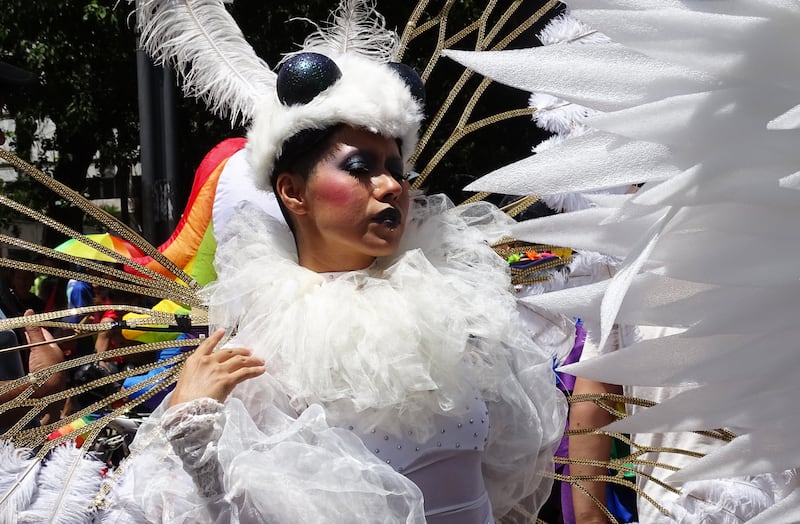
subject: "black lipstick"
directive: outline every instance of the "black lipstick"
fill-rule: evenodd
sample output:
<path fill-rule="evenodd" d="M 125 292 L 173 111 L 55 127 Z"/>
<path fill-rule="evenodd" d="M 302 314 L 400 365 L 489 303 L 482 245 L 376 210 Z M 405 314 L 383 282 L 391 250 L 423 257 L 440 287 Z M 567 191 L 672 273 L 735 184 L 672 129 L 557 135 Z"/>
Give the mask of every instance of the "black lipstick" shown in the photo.
<path fill-rule="evenodd" d="M 397 209 L 393 207 L 390 207 L 383 210 L 375 216 L 375 221 L 382 224 L 387 227 L 391 229 L 397 228 L 401 224 L 402 216 L 401 212 Z"/>

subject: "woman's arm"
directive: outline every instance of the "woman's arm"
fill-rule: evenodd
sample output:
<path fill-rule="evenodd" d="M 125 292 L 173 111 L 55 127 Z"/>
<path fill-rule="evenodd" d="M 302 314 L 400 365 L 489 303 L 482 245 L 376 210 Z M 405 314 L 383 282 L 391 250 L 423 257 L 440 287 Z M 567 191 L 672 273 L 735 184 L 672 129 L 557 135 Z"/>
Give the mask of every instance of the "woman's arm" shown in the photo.
<path fill-rule="evenodd" d="M 590 435 L 574 435 L 569 437 L 569 458 L 576 459 L 608 461 L 611 453 L 611 437 L 594 434 Z M 580 402 L 571 405 L 569 418 L 571 430 L 596 429 L 614 421 L 614 417 L 593 402 Z M 607 519 L 604 511 L 582 491 L 573 485 L 572 492 L 573 508 L 577 522 L 589 524 L 606 523 Z M 621 387 L 578 377 L 575 383 L 573 395 L 612 393 L 622 394 Z M 570 464 L 570 476 L 607 475 L 609 470 L 605 467 Z M 606 504 L 606 482 L 581 482 L 584 489 L 602 503 Z"/>
<path fill-rule="evenodd" d="M 225 512 L 223 500 L 225 493 L 222 470 L 217 454 L 217 447 L 225 422 L 223 404 L 237 384 L 265 373 L 264 359 L 252 356 L 250 349 L 238 348 L 214 350 L 225 334 L 224 329 L 218 329 L 205 340 L 185 362 L 175 389 L 169 399 L 169 408 L 162 418 L 161 425 L 167 439 L 182 462 L 184 470 L 191 476 L 215 521 Z"/>

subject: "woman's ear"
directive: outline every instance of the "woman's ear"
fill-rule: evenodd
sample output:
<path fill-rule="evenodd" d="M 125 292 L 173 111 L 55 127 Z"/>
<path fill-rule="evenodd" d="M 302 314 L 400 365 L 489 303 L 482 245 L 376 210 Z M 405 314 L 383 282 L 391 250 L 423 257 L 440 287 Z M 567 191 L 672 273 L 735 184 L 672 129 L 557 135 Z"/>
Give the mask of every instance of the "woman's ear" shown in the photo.
<path fill-rule="evenodd" d="M 284 172 L 277 175 L 276 184 L 275 182 L 276 195 L 282 202 L 285 208 L 294 215 L 305 215 L 307 210 L 304 192 L 305 186 L 305 180 L 299 175 L 287 172 Z"/>

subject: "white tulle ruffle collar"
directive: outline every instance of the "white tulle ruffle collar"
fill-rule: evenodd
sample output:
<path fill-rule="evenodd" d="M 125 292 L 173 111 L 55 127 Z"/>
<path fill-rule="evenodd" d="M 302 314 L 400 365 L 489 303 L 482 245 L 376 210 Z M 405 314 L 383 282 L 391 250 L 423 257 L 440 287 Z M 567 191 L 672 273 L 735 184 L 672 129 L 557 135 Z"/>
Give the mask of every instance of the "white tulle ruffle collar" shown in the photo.
<path fill-rule="evenodd" d="M 286 226 L 251 206 L 240 209 L 232 219 L 229 237 L 220 240 L 215 264 L 220 279 L 205 290 L 212 323 L 227 327 L 237 326 L 236 344 L 251 348 L 266 360 L 268 372 L 279 382 L 298 412 L 313 403 L 321 403 L 335 423 L 358 421 L 361 431 L 377 426 L 398 434 L 412 419 L 418 428 L 436 414 L 445 414 L 475 395 L 491 396 L 506 369 L 504 352 L 516 333 L 516 309 L 505 264 L 467 222 L 493 223 L 504 228 L 510 219 L 488 204 L 455 208 L 444 196 L 415 198 L 400 251 L 393 257 L 378 260 L 365 270 L 323 276 L 298 266 L 293 240 Z"/>

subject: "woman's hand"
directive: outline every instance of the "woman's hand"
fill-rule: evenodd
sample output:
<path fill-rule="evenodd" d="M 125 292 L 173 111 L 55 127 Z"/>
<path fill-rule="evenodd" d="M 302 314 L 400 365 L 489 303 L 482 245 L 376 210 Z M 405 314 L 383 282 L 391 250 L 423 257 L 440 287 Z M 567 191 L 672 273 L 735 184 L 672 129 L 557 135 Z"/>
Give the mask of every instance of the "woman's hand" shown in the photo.
<path fill-rule="evenodd" d="M 265 372 L 265 363 L 263 359 L 252 356 L 251 350 L 243 348 L 222 349 L 215 352 L 214 350 L 224 335 L 224 329 L 218 329 L 199 345 L 192 355 L 188 357 L 186 361 L 170 400 L 170 407 L 199 398 L 209 397 L 223 403 L 237 384 L 246 380 L 261 375 Z"/>
<path fill-rule="evenodd" d="M 61 348 L 53 341 L 53 337 L 50 332 L 40 326 L 25 326 L 25 334 L 28 344 L 40 344 L 32 346 L 28 360 L 29 371 L 33 373 L 63 362 L 64 358 Z M 65 377 L 63 372 L 58 372 L 49 377 L 33 394 L 34 397 L 40 397 L 59 392 L 65 387 Z M 24 316 L 34 316 L 34 311 L 29 309 L 24 312 Z"/>

